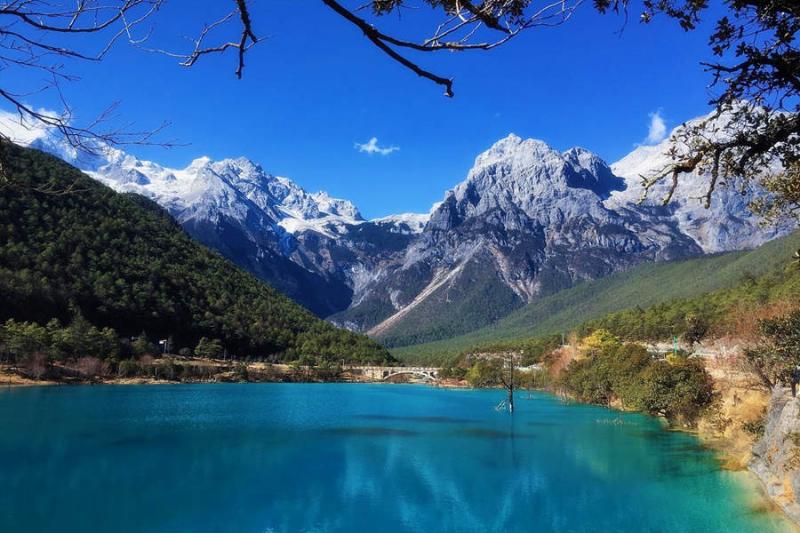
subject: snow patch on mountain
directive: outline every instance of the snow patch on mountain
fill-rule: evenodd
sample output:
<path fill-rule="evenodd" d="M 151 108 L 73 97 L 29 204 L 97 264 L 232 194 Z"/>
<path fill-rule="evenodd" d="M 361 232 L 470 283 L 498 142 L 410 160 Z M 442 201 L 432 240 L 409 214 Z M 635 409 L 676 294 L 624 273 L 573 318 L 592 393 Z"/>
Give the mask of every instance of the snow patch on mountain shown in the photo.
<path fill-rule="evenodd" d="M 422 232 L 430 217 L 430 213 L 421 214 L 419 213 L 404 213 L 393 215 L 372 219 L 370 222 L 377 224 L 388 225 L 392 228 L 389 230 L 396 233 L 409 234 L 418 234 Z"/>

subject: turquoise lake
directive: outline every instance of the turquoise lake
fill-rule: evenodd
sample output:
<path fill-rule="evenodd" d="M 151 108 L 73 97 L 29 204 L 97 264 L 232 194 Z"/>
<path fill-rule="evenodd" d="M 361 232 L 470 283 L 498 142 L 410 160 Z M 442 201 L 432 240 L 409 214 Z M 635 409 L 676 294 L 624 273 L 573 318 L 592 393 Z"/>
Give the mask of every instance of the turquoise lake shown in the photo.
<path fill-rule="evenodd" d="M 546 394 L 519 394 L 515 416 L 493 410 L 504 395 L 499 391 L 444 390 L 412 385 L 301 384 L 222 384 L 206 385 L 38 387 L 0 390 L 0 531 L 253 531 L 583 531 L 644 532 L 648 531 L 751 532 L 784 531 L 789 527 L 780 514 L 765 511 L 766 504 L 747 474 L 723 472 L 716 457 L 689 434 L 664 431 L 656 419 L 589 406 L 569 404 Z"/>

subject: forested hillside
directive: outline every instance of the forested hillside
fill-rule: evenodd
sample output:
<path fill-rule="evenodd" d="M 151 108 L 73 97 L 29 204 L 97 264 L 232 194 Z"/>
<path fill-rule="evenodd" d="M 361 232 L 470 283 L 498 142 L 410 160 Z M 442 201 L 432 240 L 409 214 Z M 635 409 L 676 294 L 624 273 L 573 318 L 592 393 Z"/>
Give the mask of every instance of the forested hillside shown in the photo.
<path fill-rule="evenodd" d="M 475 347 L 534 338 L 556 333 L 566 332 L 594 320 L 597 326 L 610 327 L 613 320 L 620 323 L 618 330 L 623 337 L 638 327 L 641 334 L 656 333 L 671 328 L 677 317 L 690 312 L 719 315 L 736 302 L 752 302 L 794 294 L 800 296 L 800 276 L 788 266 L 795 250 L 800 248 L 800 233 L 796 232 L 788 236 L 768 243 L 752 251 L 728 253 L 682 261 L 642 265 L 627 272 L 579 285 L 536 301 L 512 313 L 495 324 L 468 334 L 441 341 L 393 349 L 392 353 L 402 359 L 410 362 L 443 360 Z M 676 316 L 678 308 L 684 310 Z"/>
<path fill-rule="evenodd" d="M 55 318 L 67 324 L 78 314 L 97 326 L 114 328 L 119 336 L 139 335 L 144 331 L 152 338 L 173 338 L 173 347 L 194 347 L 202 336 L 221 340 L 228 352 L 239 357 L 251 356 L 295 359 L 303 355 L 339 360 L 380 362 L 390 357 L 384 348 L 369 338 L 333 327 L 190 238 L 160 206 L 137 195 L 120 195 L 56 158 L 36 150 L 26 149 L 0 142 L 0 156 L 8 179 L 0 189 L 0 322 L 10 318 L 43 323 Z"/>

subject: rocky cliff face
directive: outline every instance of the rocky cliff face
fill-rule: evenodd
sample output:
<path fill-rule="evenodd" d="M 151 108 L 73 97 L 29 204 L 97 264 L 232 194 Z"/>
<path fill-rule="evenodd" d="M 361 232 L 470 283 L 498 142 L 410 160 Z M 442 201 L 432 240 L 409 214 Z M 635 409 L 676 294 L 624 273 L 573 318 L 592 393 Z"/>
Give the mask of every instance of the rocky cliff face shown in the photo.
<path fill-rule="evenodd" d="M 793 397 L 787 388 L 776 387 L 771 398 L 766 418 L 764 435 L 753 448 L 753 456 L 749 468 L 763 483 L 769 495 L 795 522 L 800 523 L 800 399 Z"/>

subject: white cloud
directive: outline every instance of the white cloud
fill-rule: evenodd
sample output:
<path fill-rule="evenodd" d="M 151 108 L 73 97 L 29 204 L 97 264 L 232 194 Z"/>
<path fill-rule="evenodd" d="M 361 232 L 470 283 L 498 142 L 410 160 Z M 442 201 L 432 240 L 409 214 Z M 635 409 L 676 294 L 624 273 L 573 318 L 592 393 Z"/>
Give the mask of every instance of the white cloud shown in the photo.
<path fill-rule="evenodd" d="M 660 109 L 649 114 L 650 122 L 648 134 L 643 144 L 648 144 L 650 145 L 659 143 L 666 138 L 667 130 L 665 121 L 661 114 L 661 110 Z"/>
<path fill-rule="evenodd" d="M 396 146 L 385 146 L 383 147 L 379 145 L 377 137 L 373 137 L 366 143 L 355 143 L 355 148 L 361 153 L 387 155 L 400 150 L 400 148 Z"/>

